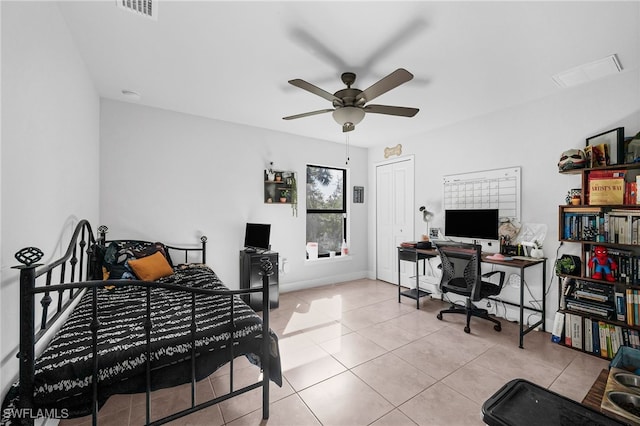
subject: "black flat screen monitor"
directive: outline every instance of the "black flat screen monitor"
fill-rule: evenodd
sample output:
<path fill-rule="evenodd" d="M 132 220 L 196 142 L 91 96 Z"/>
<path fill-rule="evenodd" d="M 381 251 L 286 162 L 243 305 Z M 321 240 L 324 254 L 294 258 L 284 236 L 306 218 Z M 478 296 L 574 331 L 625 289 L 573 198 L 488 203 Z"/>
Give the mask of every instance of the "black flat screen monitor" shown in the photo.
<path fill-rule="evenodd" d="M 267 224 L 247 223 L 246 226 L 244 247 L 265 250 L 269 250 L 270 233 L 270 229 L 271 225 Z"/>
<path fill-rule="evenodd" d="M 499 216 L 498 209 L 454 209 L 450 210 L 445 210 L 445 236 L 487 240 L 497 240 L 498 236 Z"/>

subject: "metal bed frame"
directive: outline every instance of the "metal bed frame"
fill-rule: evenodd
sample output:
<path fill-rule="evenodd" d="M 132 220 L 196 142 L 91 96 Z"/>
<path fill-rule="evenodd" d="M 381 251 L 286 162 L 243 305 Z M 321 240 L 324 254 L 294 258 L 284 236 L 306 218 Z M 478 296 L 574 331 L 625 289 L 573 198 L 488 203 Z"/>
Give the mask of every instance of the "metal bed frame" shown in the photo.
<path fill-rule="evenodd" d="M 126 282 L 146 288 L 147 305 L 144 326 L 146 333 L 146 425 L 160 425 L 195 412 L 262 386 L 262 413 L 265 420 L 269 418 L 269 380 L 270 376 L 269 325 L 269 276 L 273 274 L 273 266 L 267 258 L 261 261 L 262 287 L 240 290 L 216 290 L 192 288 L 175 285 L 132 280 Z M 88 220 L 81 220 L 76 227 L 67 250 L 61 258 L 46 265 L 38 264 L 44 255 L 39 248 L 27 247 L 17 252 L 15 256 L 22 265 L 14 267 L 20 271 L 20 324 L 19 363 L 19 390 L 18 413 L 33 413 L 34 400 L 35 345 L 45 334 L 66 312 L 85 291 L 93 293 L 93 306 L 91 329 L 93 336 L 92 356 L 93 362 L 92 385 L 92 423 L 97 426 L 98 410 L 98 360 L 96 343 L 100 326 L 96 303 L 97 289 L 106 285 L 118 285 L 118 280 L 101 280 L 102 271 L 93 248 L 95 244 L 106 243 L 106 226 L 99 226 L 99 240 L 95 240 Z M 232 324 L 234 313 L 234 297 L 239 294 L 262 293 L 262 379 L 239 389 L 234 389 L 233 370 L 233 332 L 229 341 L 230 384 L 228 393 L 196 405 L 195 299 L 196 294 L 221 294 L 230 297 Z M 150 403 L 151 385 L 150 335 L 153 325 L 150 318 L 152 307 L 150 301 L 151 288 L 159 287 L 191 293 L 191 407 L 151 422 Z M 186 263 L 190 253 L 200 252 L 202 263 L 206 263 L 206 246 L 207 238 L 203 235 L 200 247 L 183 247 L 165 246 L 170 250 L 184 253 Z M 38 331 L 35 327 L 36 297 L 39 293 L 43 295 L 40 301 L 43 309 Z M 25 415 L 19 419 L 21 424 L 34 425 L 34 416 Z M 55 310 L 50 319 L 50 306 L 56 293 L 58 298 Z M 44 285 L 35 285 L 44 279 Z"/>

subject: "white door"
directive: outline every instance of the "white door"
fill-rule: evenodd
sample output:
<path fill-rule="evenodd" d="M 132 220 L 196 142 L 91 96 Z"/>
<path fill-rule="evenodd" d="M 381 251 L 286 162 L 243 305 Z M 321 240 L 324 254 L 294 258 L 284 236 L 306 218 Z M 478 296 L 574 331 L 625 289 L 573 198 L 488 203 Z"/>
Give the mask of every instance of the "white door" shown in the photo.
<path fill-rule="evenodd" d="M 397 284 L 398 279 L 397 260 L 397 248 L 401 242 L 414 240 L 414 161 L 412 157 L 376 166 L 376 274 L 378 279 Z M 406 277 L 402 277 L 402 285 L 415 286 L 415 280 L 412 285 Z M 411 264 L 408 269 L 403 265 L 401 270 L 412 271 Z"/>

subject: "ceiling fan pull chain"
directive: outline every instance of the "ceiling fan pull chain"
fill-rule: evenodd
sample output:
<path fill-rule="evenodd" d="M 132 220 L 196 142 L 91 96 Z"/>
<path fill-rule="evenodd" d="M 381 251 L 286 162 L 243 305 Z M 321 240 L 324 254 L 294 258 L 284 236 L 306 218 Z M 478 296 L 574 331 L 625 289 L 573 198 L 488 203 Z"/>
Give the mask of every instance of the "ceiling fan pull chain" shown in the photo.
<path fill-rule="evenodd" d="M 349 133 L 347 133 L 345 134 L 346 138 L 346 160 L 345 164 L 348 165 L 350 160 L 349 153 Z"/>

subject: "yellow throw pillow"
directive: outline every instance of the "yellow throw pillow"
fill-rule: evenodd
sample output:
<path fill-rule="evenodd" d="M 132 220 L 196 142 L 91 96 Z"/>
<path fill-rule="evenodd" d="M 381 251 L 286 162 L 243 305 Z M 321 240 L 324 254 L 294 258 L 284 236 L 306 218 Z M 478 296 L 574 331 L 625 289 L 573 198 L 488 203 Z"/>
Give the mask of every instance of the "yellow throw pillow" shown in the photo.
<path fill-rule="evenodd" d="M 128 264 L 138 278 L 145 281 L 154 281 L 160 278 L 173 274 L 173 270 L 168 262 L 161 252 L 157 252 L 153 254 L 142 258 L 129 260 Z"/>

